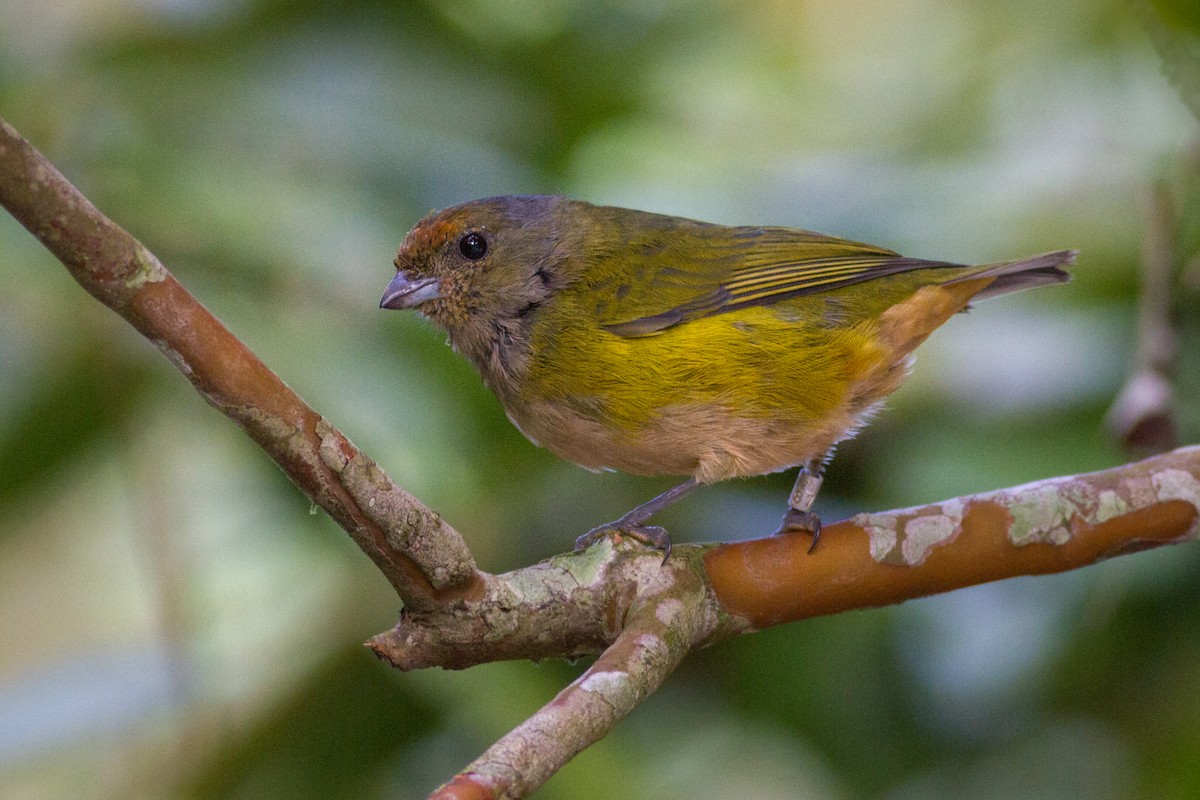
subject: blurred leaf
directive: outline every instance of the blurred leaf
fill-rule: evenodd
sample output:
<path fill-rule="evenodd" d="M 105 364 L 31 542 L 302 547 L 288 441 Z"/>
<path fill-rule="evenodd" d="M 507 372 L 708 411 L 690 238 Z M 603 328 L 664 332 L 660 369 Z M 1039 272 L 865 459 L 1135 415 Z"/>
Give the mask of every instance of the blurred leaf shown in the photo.
<path fill-rule="evenodd" d="M 161 365 L 139 359 L 131 359 L 105 342 L 93 339 L 81 339 L 73 352 L 59 353 L 46 371 L 28 386 L 19 406 L 9 411 L 6 423 L 0 431 L 0 505 L 11 502 L 46 482 L 81 456 L 85 451 L 129 422 L 153 375 L 161 370 Z"/>
<path fill-rule="evenodd" d="M 1193 0 L 1133 0 L 1133 5 L 1139 12 L 1152 40 L 1162 59 L 1164 72 L 1179 92 L 1183 101 L 1200 121 L 1200 11 Z"/>
<path fill-rule="evenodd" d="M 720 673 L 712 677 L 749 717 L 765 720 L 812 742 L 850 786 L 850 796 L 873 796 L 922 759 L 935 744 L 922 729 L 905 699 L 908 682 L 890 642 L 890 611 L 867 611 L 845 618 L 808 620 L 778 629 L 763 631 L 732 643 Z M 862 743 L 872 741 L 869 757 L 864 753 Z"/>
<path fill-rule="evenodd" d="M 1147 0 L 1157 11 L 1165 22 L 1175 26 L 1189 30 L 1194 33 L 1200 34 L 1200 8 L 1191 0 Z"/>
<path fill-rule="evenodd" d="M 820 508 L 828 517 L 1109 465 L 1116 458 L 1098 431 L 1107 384 L 1128 351 L 1141 223 L 1138 191 L 1196 126 L 1175 91 L 1196 110 L 1197 3 L 1189 0 L 1072 0 L 960 5 L 943 0 L 752 2 L 546 0 L 534 9 L 515 0 L 139 2 L 135 0 L 0 1 L 0 108 L 108 213 L 140 238 L 290 384 L 465 533 L 485 568 L 509 568 L 569 547 L 573 535 L 646 499 L 673 481 L 587 473 L 522 440 L 472 369 L 420 320 L 377 313 L 374 307 L 403 231 L 431 207 L 487 194 L 544 190 L 725 222 L 809 226 L 934 257 L 989 260 L 1069 246 L 1083 250 L 1073 285 L 1037 298 L 1036 317 L 1095 345 L 1070 350 L 1061 335 L 1005 348 L 1007 331 L 982 313 L 954 336 L 963 357 L 939 360 L 927 344 L 911 383 L 834 462 Z M 1195 556 L 1179 548 L 1137 572 L 1139 585 L 1096 588 L 1107 609 L 1090 632 L 1061 623 L 1052 649 L 1062 660 L 1010 676 L 1031 718 L 996 720 L 997 740 L 962 742 L 938 709 L 997 683 L 986 653 L 971 652 L 982 687 L 930 700 L 927 675 L 971 645 L 936 625 L 915 636 L 901 609 L 804 622 L 695 653 L 637 719 L 572 764 L 545 791 L 565 797 L 618 795 L 628 777 L 651 773 L 644 796 L 743 797 L 740 781 L 762 772 L 762 787 L 807 787 L 799 774 L 827 775 L 850 796 L 883 796 L 912 787 L 1025 786 L 1047 774 L 1063 797 L 1096 786 L 1086 768 L 1019 772 L 1044 742 L 1051 757 L 1072 758 L 1059 731 L 1094 732 L 1104 754 L 1129 754 L 1143 796 L 1195 797 L 1200 702 L 1192 630 Z M 414 796 L 468 761 L 517 711 L 547 698 L 575 672 L 539 667 L 535 693 L 509 670 L 470 670 L 454 683 L 476 685 L 470 702 L 391 676 L 359 649 L 337 650 L 281 666 L 269 657 L 241 662 L 246 714 L 221 723 L 219 751 L 151 756 L 122 740 L 107 745 L 97 769 L 121 782 L 135 771 L 196 776 L 188 796 Z M 42 272 L 5 243 L 0 262 L 8 287 L 0 345 L 0 511 L 42 497 L 67 465 L 129 458 L 119 437 L 144 431 L 147 448 L 201 401 L 161 402 L 168 392 L 191 392 L 159 357 L 125 354 L 29 276 Z M 301 535 L 352 548 L 332 523 L 311 521 L 305 503 L 266 458 L 229 458 L 252 449 L 230 425 L 227 436 L 198 435 L 207 458 L 187 461 L 180 519 L 184 604 L 217 592 L 235 615 L 253 597 L 255 624 L 274 630 L 272 615 L 326 601 L 328 554 L 279 546 Z M 113 557 L 59 537 L 55 517 L 1 513 L 0 558 L 19 558 L 32 586 L 62 585 L 60 617 L 94 607 L 77 565 Z M 663 518 L 685 538 L 773 530 L 791 475 L 712 487 Z M 1180 397 L 1200 396 L 1197 304 L 1181 292 Z M 53 777 L 81 744 L 70 739 L 28 771 L 43 797 L 104 794 L 93 785 L 55 795 Z M 1056 367 L 1034 379 L 1006 367 L 1040 349 L 1054 351 Z M 1195 193 L 1179 196 L 1187 259 L 1199 240 Z M 1052 389 L 1006 407 L 995 385 L 1010 380 Z M 161 716 L 132 722 L 130 742 L 172 737 Z M 68 638 L 49 624 L 32 649 L 70 659 Z M 125 647 L 129 629 L 88 612 L 95 637 Z M 1048 592 L 1074 593 L 1104 571 L 1044 579 Z M 1169 58 L 1170 86 L 1146 51 L 1144 26 Z M 674 726 L 687 728 L 678 753 L 659 759 Z M 347 600 L 389 607 L 369 586 Z M 195 669 L 214 683 L 230 677 L 201 659 Z M 308 626 L 304 647 L 340 639 Z M 732 771 L 716 755 L 747 754 Z M 242 475 L 243 464 L 260 465 L 269 477 Z M 994 627 L 985 613 L 962 624 Z M 189 559 L 193 548 L 225 557 Z"/>
<path fill-rule="evenodd" d="M 227 739 L 218 753 L 190 779 L 182 794 L 200 800 L 252 797 L 278 797 L 323 799 L 383 797 L 390 765 L 397 753 L 437 722 L 433 705 L 411 694 L 381 663 L 365 657 L 362 648 L 353 648 L 334 653 L 324 665 L 312 671 L 307 682 L 273 711 L 260 717 L 246 734 Z"/>

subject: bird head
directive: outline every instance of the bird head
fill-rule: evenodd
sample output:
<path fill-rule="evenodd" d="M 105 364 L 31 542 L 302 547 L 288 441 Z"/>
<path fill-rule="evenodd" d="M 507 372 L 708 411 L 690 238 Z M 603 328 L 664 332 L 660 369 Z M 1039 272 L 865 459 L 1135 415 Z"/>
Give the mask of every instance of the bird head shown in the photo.
<path fill-rule="evenodd" d="M 559 282 L 559 266 L 564 259 L 569 236 L 564 236 L 564 215 L 573 201 L 553 196 L 503 196 L 472 201 L 426 215 L 406 236 L 394 261 L 397 271 L 383 295 L 379 306 L 390 309 L 415 309 L 448 332 L 453 343 L 462 336 L 530 315 L 551 296 Z"/>

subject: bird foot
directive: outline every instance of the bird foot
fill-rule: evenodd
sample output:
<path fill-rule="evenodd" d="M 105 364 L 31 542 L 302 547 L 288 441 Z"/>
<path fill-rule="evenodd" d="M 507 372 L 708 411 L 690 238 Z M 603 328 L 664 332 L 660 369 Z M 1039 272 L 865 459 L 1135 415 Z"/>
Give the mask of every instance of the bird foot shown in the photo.
<path fill-rule="evenodd" d="M 666 529 L 660 526 L 635 524 L 616 520 L 618 521 L 598 526 L 577 538 L 574 547 L 575 552 L 581 552 L 602 539 L 624 534 L 640 542 L 663 552 L 663 564 L 670 555 L 672 545 L 670 537 Z"/>
<path fill-rule="evenodd" d="M 785 514 L 781 525 L 774 535 L 780 535 L 786 533 L 799 531 L 811 534 L 812 540 L 808 551 L 809 555 L 815 550 L 822 530 L 822 523 L 820 517 L 816 512 L 811 510 L 803 511 L 790 507 Z"/>

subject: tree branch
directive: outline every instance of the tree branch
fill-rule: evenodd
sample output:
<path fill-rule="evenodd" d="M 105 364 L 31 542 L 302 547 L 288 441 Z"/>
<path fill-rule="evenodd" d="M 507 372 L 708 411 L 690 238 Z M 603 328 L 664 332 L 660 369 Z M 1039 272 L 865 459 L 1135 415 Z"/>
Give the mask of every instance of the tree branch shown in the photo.
<path fill-rule="evenodd" d="M 431 608 L 448 598 L 469 593 L 481 582 L 463 539 L 434 513 L 389 481 L 381 470 L 343 435 L 306 404 L 175 280 L 152 253 L 98 210 L 4 120 L 0 118 L 0 203 L 59 259 L 85 290 L 116 312 L 154 343 L 210 404 L 232 419 L 277 462 L 293 482 L 347 531 L 393 585 L 408 608 Z"/>
<path fill-rule="evenodd" d="M 1179 257 L 1177 252 L 1178 213 L 1166 181 L 1161 179 L 1151 188 L 1148 200 L 1141 266 L 1141 288 L 1138 307 L 1137 344 L 1133 355 L 1130 375 L 1110 408 L 1106 418 L 1107 426 L 1128 453 L 1143 454 L 1163 451 L 1178 445 L 1174 416 L 1175 394 L 1171 379 L 1179 346 L 1179 341 L 1172 301 L 1178 292 Z M 1185 164 L 1192 168 L 1186 172 L 1195 173 L 1194 164 Z"/>
<path fill-rule="evenodd" d="M 606 735 L 613 726 L 652 693 L 680 663 L 692 647 L 700 631 L 712 627 L 713 620 L 705 617 L 711 603 L 706 600 L 705 584 L 691 565 L 675 564 L 652 569 L 660 559 L 656 556 L 635 558 L 644 568 L 618 637 L 583 675 L 559 693 L 552 701 L 496 743 L 458 775 L 431 796 L 440 800 L 467 797 L 524 797 L 536 789 L 580 751 Z"/>
<path fill-rule="evenodd" d="M 402 670 L 439 665 L 457 668 L 499 659 L 584 655 L 604 650 L 599 660 L 578 680 L 434 794 L 437 799 L 524 797 L 582 748 L 599 738 L 663 680 L 684 652 L 738 634 L 809 617 L 880 606 L 1003 578 L 1067 571 L 1118 555 L 1200 538 L 1200 445 L 1105 471 L 1046 480 L 909 509 L 860 515 L 825 528 L 818 551 L 810 556 L 808 535 L 792 534 L 719 545 L 679 545 L 665 566 L 656 554 L 630 543 L 603 542 L 579 556 L 564 556 L 491 579 L 486 596 L 445 613 L 406 615 L 394 630 L 371 640 L 372 649 Z"/>
<path fill-rule="evenodd" d="M 862 514 L 826 527 L 816 552 L 810 555 L 808 534 L 798 533 L 724 544 L 678 545 L 665 566 L 656 553 L 628 542 L 600 544 L 579 555 L 562 556 L 503 575 L 486 577 L 484 594 L 446 609 L 405 614 L 394 630 L 376 636 L 368 643 L 379 656 L 403 670 L 437 666 L 457 668 L 512 658 L 576 657 L 598 653 L 619 634 L 639 598 L 665 576 L 683 587 L 689 572 L 699 571 L 709 589 L 697 624 L 688 623 L 696 647 L 739 633 L 814 616 L 885 605 L 1008 577 L 1052 573 L 1082 567 L 1112 556 L 1196 538 L 1200 490 L 1200 446 L 1190 447 L 1105 471 L 1051 479 L 909 509 Z"/>
<path fill-rule="evenodd" d="M 752 629 L 852 609 L 875 607 L 1009 577 L 1060 572 L 1085 566 L 1109 557 L 1198 538 L 1197 515 L 1200 508 L 1200 447 L 1192 446 L 1106 471 L 1043 480 L 1020 486 L 882 514 L 864 513 L 826 528 L 816 555 L 804 558 L 806 538 L 790 536 L 720 546 L 708 554 L 705 564 L 717 597 L 726 612 L 743 617 Z"/>
<path fill-rule="evenodd" d="M 501 659 L 602 655 L 583 676 L 437 792 L 438 797 L 519 797 L 531 792 L 580 750 L 598 739 L 663 681 L 690 650 L 741 633 L 801 618 L 892 603 L 1000 578 L 1073 569 L 1113 555 L 1196 538 L 1200 499 L 1200 448 L 1192 447 L 1102 472 L 1044 481 L 910 509 L 863 515 L 828 527 L 815 554 L 808 555 L 809 537 L 797 534 L 726 544 L 677 546 L 668 562 L 630 541 L 615 540 L 498 576 L 479 571 L 459 534 L 390 480 L 378 466 L 307 405 L 192 297 L 141 244 L 101 214 L 10 126 L 0 119 L 0 202 L 59 258 L 82 286 L 149 338 L 213 406 L 231 418 L 280 465 L 295 483 L 338 522 L 390 580 L 406 605 L 398 625 L 368 643 L 380 657 L 405 670 L 431 666 L 458 668 Z"/>

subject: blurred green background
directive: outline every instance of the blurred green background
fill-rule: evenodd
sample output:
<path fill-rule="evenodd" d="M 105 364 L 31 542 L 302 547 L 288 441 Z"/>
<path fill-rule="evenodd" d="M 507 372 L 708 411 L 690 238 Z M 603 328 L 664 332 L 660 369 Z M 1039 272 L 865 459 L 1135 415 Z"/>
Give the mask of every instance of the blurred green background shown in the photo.
<path fill-rule="evenodd" d="M 1177 164 L 1198 130 L 1152 43 L 1157 35 L 1200 55 L 1200 26 L 1188 1 L 1132 6 L 1118 0 L 716 2 L 570 0 L 329 3 L 237 0 L 5 0 L 0 5 L 0 112 L 106 212 L 135 235 L 297 391 L 466 536 L 485 570 L 505 571 L 568 548 L 575 536 L 672 484 L 578 469 L 525 442 L 472 371 L 421 318 L 376 310 L 403 232 L 428 210 L 490 193 L 549 192 L 727 223 L 796 225 L 881 244 L 920 257 L 986 262 L 1071 246 L 1082 250 L 1074 284 L 988 303 L 952 321 L 923 347 L 914 376 L 870 429 L 841 449 L 818 507 L 827 519 L 1114 465 L 1127 460 L 1103 429 L 1104 412 L 1126 376 L 1134 335 L 1145 197 L 1156 180 L 1187 187 Z M 398 601 L 364 556 L 139 336 L 89 297 L 8 215 L 0 216 L 0 796 L 7 798 L 420 798 L 549 698 L 584 665 L 512 663 L 402 675 L 375 661 L 359 643 L 395 622 Z M 891 608 L 794 624 L 697 652 L 655 697 L 548 783 L 542 798 L 1197 798 L 1200 786 L 1200 549 L 1182 547 L 1120 559 L 1069 575 L 1004 582 Z M 678 541 L 747 538 L 775 529 L 792 476 L 783 475 L 709 488 L 663 516 Z M 1196 441 L 1195 414 L 1180 419 L 1184 441 Z"/>

